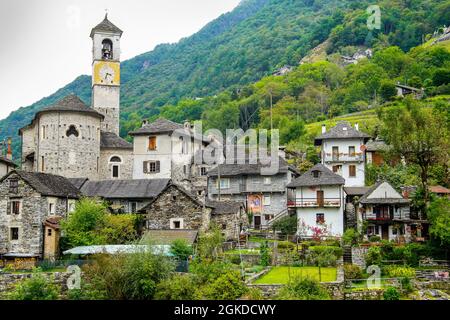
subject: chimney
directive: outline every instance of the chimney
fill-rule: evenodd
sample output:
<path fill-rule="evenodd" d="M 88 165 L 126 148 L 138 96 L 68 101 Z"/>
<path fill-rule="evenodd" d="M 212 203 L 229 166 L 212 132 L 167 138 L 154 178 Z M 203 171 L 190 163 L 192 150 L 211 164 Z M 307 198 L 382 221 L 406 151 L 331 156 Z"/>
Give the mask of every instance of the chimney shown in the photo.
<path fill-rule="evenodd" d="M 8 137 L 7 144 L 7 156 L 6 154 L 7 159 L 12 160 L 12 148 L 11 150 L 12 138 L 10 137 Z"/>
<path fill-rule="evenodd" d="M 147 124 L 148 126 L 149 121 L 148 123 L 148 119 L 144 119 L 142 122 L 142 127 L 146 126 Z"/>
<path fill-rule="evenodd" d="M 184 128 L 189 129 L 191 129 L 191 125 L 189 121 L 187 120 L 185 120 L 184 124 Z"/>
<path fill-rule="evenodd" d="M 359 124 L 357 123 L 355 123 L 355 130 L 359 131 Z"/>
<path fill-rule="evenodd" d="M 326 132 L 326 126 L 324 123 L 322 126 L 322 134 Z"/>

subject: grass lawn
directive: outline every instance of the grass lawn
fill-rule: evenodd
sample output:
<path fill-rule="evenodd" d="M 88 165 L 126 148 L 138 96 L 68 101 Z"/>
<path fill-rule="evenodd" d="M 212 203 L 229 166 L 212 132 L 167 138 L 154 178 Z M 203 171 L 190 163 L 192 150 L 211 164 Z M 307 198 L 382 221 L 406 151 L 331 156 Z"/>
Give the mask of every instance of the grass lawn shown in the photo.
<path fill-rule="evenodd" d="M 289 279 L 289 267 L 285 266 L 280 266 L 274 267 L 267 273 L 260 278 L 255 281 L 254 284 L 284 284 L 288 283 Z M 314 279 L 319 280 L 319 271 L 317 267 L 290 267 L 290 273 L 291 277 L 297 276 L 304 277 L 310 277 Z M 336 281 L 337 269 L 333 267 L 321 268 L 322 277 L 321 282 L 327 282 Z"/>

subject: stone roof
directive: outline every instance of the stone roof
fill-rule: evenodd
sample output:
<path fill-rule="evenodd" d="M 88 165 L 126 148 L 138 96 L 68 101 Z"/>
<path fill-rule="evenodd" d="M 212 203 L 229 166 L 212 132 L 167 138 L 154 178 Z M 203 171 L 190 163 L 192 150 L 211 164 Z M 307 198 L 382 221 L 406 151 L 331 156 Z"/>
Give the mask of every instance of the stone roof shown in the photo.
<path fill-rule="evenodd" d="M 372 139 L 368 141 L 365 145 L 366 151 L 381 151 L 386 149 L 387 147 L 387 146 L 383 139 L 379 138 L 377 138 L 374 140 Z"/>
<path fill-rule="evenodd" d="M 244 203 L 235 201 L 217 201 L 209 200 L 209 198 L 206 202 L 207 205 L 214 208 L 212 212 L 212 214 L 233 214 L 238 213 L 240 209 L 244 207 Z"/>
<path fill-rule="evenodd" d="M 355 195 L 359 195 L 361 196 L 367 193 L 370 189 L 370 187 L 344 187 L 344 190 L 347 195 L 351 196 Z"/>
<path fill-rule="evenodd" d="M 387 198 L 389 197 L 381 198 L 368 198 L 380 185 L 386 182 L 390 185 L 387 181 L 382 180 L 380 181 L 379 181 L 368 190 L 358 201 L 362 204 L 407 204 L 411 201 L 402 197 L 400 198 Z"/>
<path fill-rule="evenodd" d="M 123 33 L 124 32 L 108 20 L 107 14 L 106 13 L 104 20 L 101 22 L 91 30 L 90 37 L 92 38 L 95 32 L 103 31 L 104 32 L 113 33 L 117 33 L 121 36 Z"/>
<path fill-rule="evenodd" d="M 144 125 L 140 128 L 129 133 L 131 135 L 137 135 L 158 134 L 169 133 L 169 134 L 178 129 L 180 129 L 184 128 L 184 126 L 178 123 L 162 118 L 158 118 L 158 119 L 151 123 L 146 124 Z"/>
<path fill-rule="evenodd" d="M 22 179 L 26 182 L 36 191 L 40 193 L 45 196 L 63 197 L 74 198 L 79 198 L 80 194 L 79 190 L 66 178 L 64 177 L 47 173 L 35 172 L 29 172 L 18 170 L 13 170 L 2 178 L 0 181 L 1 182 L 12 174 L 15 173 Z"/>
<path fill-rule="evenodd" d="M 344 139 L 359 138 L 363 138 L 366 140 L 371 137 L 367 134 L 358 130 L 351 126 L 348 122 L 344 121 L 340 121 L 333 127 L 329 130 L 319 136 L 315 138 L 315 145 L 321 145 L 322 141 L 326 139 Z"/>
<path fill-rule="evenodd" d="M 190 246 L 197 241 L 198 234 L 198 230 L 147 230 L 143 236 L 143 239 L 148 240 L 157 244 L 170 244 L 174 241 L 180 239 L 186 240 L 186 241 Z"/>
<path fill-rule="evenodd" d="M 125 149 L 133 149 L 133 145 L 127 141 L 122 138 L 111 132 L 107 132 L 101 131 L 101 136 L 100 147 L 103 148 Z"/>
<path fill-rule="evenodd" d="M 332 185 L 345 185 L 345 179 L 341 176 L 332 172 L 330 169 L 321 164 L 316 164 L 316 165 L 299 177 L 295 179 L 286 186 L 290 188 L 306 186 Z M 318 178 L 314 177 L 314 170 L 319 172 Z"/>
<path fill-rule="evenodd" d="M 78 189 L 80 189 L 84 184 L 84 183 L 88 181 L 88 178 L 68 178 L 69 181 Z"/>
<path fill-rule="evenodd" d="M 219 172 L 219 166 L 220 168 L 220 176 L 230 176 L 251 175 L 261 175 L 261 169 L 265 167 L 270 167 L 268 166 L 263 166 L 260 162 L 256 164 L 250 164 L 247 158 L 245 164 L 222 164 L 215 167 L 208 171 L 208 176 L 218 176 Z M 289 170 L 293 170 L 282 157 L 279 157 L 279 165 L 277 173 L 285 173 Z"/>
<path fill-rule="evenodd" d="M 4 163 L 10 166 L 17 167 L 17 165 L 11 160 L 5 157 L 1 156 L 0 157 L 0 162 Z"/>
<path fill-rule="evenodd" d="M 64 218 L 61 216 L 48 216 L 43 223 L 44 225 L 52 228 L 57 230 L 60 229 L 60 221 Z"/>
<path fill-rule="evenodd" d="M 169 183 L 170 179 L 138 179 L 134 180 L 114 180 L 92 181 L 86 181 L 82 186 L 80 190 L 83 195 L 91 197 L 100 197 L 106 199 L 152 199 L 159 195 Z"/>

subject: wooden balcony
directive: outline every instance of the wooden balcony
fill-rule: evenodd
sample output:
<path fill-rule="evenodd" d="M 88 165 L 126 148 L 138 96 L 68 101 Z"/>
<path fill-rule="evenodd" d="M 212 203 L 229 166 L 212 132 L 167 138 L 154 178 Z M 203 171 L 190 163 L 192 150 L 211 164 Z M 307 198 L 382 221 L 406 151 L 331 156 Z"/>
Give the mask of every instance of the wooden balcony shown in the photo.
<path fill-rule="evenodd" d="M 361 153 L 325 153 L 324 156 L 324 161 L 327 162 L 362 162 L 363 160 L 363 154 Z"/>
<path fill-rule="evenodd" d="M 312 198 L 299 198 L 295 199 L 288 199 L 287 202 L 287 206 L 291 208 L 305 208 L 312 207 L 310 208 L 319 207 L 340 207 L 341 205 L 341 199 L 339 198 L 326 198 L 322 199 Z"/>

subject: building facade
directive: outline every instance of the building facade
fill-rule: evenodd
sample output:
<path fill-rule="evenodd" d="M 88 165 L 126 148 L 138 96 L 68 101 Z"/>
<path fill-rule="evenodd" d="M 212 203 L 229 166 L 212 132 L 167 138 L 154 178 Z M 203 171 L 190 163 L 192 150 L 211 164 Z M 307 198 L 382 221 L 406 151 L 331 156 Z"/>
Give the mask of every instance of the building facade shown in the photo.
<path fill-rule="evenodd" d="M 298 235 L 304 237 L 310 237 L 314 235 L 317 228 L 326 231 L 325 235 L 336 236 L 341 236 L 344 231 L 344 217 L 345 197 L 343 187 L 345 180 L 339 175 L 334 173 L 322 164 L 318 164 L 287 185 L 288 191 L 288 207 L 295 209 L 298 222 Z"/>

